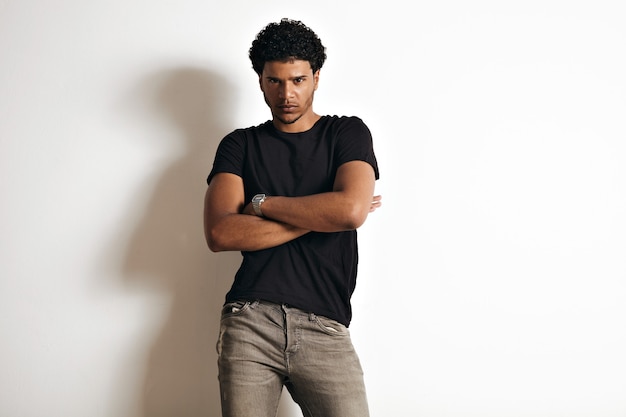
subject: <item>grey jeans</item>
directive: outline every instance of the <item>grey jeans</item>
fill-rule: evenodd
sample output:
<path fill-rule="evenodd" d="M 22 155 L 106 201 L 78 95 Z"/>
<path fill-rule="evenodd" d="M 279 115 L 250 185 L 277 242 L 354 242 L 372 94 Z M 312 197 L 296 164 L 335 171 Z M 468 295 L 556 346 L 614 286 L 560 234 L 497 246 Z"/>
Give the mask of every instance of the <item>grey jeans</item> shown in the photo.
<path fill-rule="evenodd" d="M 347 328 L 338 322 L 287 306 L 263 301 L 243 301 L 226 304 L 223 309 L 217 346 L 219 378 L 223 417 L 275 417 L 283 387 L 286 386 L 295 402 L 299 405 L 305 417 L 369 417 L 362 369 Z"/>

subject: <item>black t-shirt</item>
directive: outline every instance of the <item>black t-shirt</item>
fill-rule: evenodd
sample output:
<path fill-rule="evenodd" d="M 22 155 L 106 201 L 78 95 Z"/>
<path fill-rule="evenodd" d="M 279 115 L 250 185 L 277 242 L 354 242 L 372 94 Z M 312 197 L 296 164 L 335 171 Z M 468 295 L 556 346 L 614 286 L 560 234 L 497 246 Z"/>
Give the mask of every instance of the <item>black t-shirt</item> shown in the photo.
<path fill-rule="evenodd" d="M 235 130 L 224 138 L 218 147 L 213 167 L 208 177 L 208 183 L 216 173 L 227 172 L 240 176 L 243 180 L 246 202 L 258 193 L 282 196 L 302 196 L 332 191 L 338 166 L 357 159 L 367 162 L 374 168 L 376 180 L 379 176 L 370 130 L 358 117 L 322 116 L 310 130 L 298 133 L 287 133 L 277 130 L 270 121 L 255 127 Z M 226 301 L 259 299 L 285 304 L 337 320 L 348 327 L 351 319 L 350 299 L 356 284 L 358 254 L 356 230 L 330 233 L 311 232 L 287 243 L 266 250 L 242 252 L 243 260 L 230 290 L 226 296 Z"/>

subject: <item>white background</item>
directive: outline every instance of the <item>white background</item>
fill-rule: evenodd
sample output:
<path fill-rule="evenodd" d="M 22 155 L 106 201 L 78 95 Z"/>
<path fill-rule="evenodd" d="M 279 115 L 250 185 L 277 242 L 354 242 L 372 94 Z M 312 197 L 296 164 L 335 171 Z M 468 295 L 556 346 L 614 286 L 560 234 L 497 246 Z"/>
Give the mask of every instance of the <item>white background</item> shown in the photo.
<path fill-rule="evenodd" d="M 317 113 L 359 115 L 371 128 L 382 175 L 376 190 L 384 195 L 384 205 L 360 230 L 361 263 L 351 330 L 365 370 L 372 416 L 469 417 L 625 417 L 626 411 L 626 15 L 619 1 L 320 1 L 314 2 L 254 1 L 2 0 L 0 4 L 0 411 L 2 417 L 191 417 L 219 415 L 215 346 L 220 306 L 240 257 L 237 253 L 211 254 L 204 243 L 201 215 L 205 181 L 219 139 L 234 128 L 258 124 L 270 118 L 246 54 L 253 38 L 266 23 L 285 17 L 301 19 L 319 34 L 329 53 L 314 104 Z M 278 414 L 283 417 L 300 415 L 286 395 Z"/>

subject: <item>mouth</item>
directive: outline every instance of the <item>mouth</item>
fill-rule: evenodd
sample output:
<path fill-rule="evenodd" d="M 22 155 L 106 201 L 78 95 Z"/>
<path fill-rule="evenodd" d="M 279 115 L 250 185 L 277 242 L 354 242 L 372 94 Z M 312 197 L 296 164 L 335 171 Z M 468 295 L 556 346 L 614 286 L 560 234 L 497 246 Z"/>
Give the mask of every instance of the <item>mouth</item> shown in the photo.
<path fill-rule="evenodd" d="M 279 105 L 278 108 L 284 113 L 292 113 L 296 111 L 297 107 L 298 106 L 292 105 Z"/>

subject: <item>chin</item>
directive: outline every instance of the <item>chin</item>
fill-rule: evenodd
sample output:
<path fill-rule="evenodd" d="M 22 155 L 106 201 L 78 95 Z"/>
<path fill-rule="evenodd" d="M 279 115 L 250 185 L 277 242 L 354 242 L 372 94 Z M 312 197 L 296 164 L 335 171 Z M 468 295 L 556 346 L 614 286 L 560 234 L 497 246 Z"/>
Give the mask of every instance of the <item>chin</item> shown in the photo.
<path fill-rule="evenodd" d="M 295 115 L 291 118 L 287 119 L 283 117 L 277 116 L 276 118 L 282 123 L 286 125 L 289 125 L 294 123 L 298 121 L 301 117 L 301 115 Z"/>

